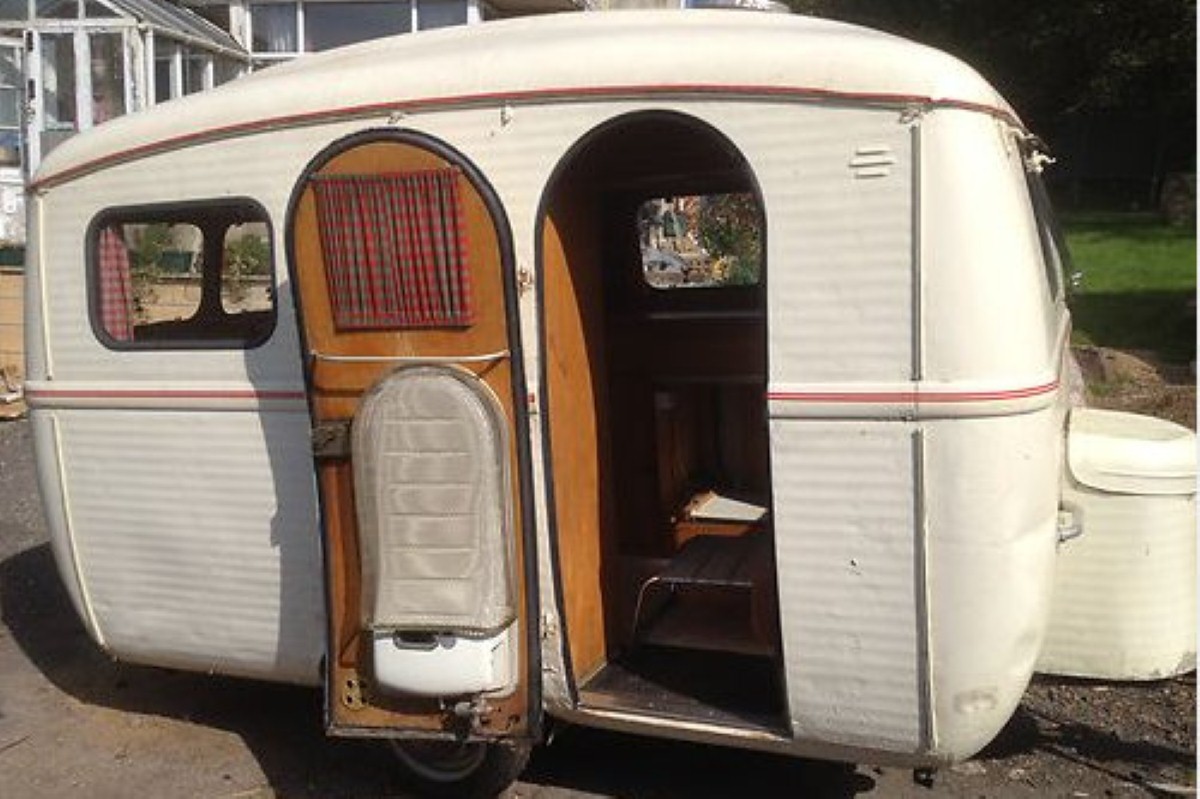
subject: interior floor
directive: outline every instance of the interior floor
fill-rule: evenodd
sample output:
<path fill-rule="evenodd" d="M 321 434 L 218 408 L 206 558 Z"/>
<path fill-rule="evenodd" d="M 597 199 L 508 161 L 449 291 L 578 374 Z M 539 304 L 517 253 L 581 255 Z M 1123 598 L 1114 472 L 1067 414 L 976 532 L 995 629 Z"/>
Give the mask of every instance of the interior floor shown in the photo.
<path fill-rule="evenodd" d="M 600 709 L 622 709 L 670 719 L 695 721 L 770 732 L 786 731 L 786 725 L 778 706 L 778 697 L 782 695 L 782 677 L 777 663 L 771 658 L 712 651 L 700 651 L 652 646 L 643 646 L 609 663 L 580 688 L 580 697 L 585 706 Z"/>

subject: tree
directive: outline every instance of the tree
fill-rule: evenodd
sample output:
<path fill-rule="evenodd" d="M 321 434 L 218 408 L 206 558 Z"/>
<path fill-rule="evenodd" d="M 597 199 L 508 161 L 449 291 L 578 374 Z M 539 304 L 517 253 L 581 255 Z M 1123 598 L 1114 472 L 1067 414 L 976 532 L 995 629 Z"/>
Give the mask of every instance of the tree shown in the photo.
<path fill-rule="evenodd" d="M 1124 119 L 1141 135 L 1137 145 L 1152 153 L 1156 183 L 1166 171 L 1195 170 L 1196 13 L 1194 0 L 1072 0 L 1068 2 L 1013 0 L 1003 3 L 974 0 L 786 0 L 799 12 L 867 25 L 945 50 L 977 68 L 1018 110 L 1027 124 L 1054 145 L 1059 137 L 1069 146 L 1079 147 L 1080 130 L 1107 120 Z"/>
<path fill-rule="evenodd" d="M 708 195 L 702 198 L 696 222 L 701 246 L 720 266 L 721 282 L 728 285 L 753 285 L 758 283 L 762 258 L 761 245 L 761 214 L 756 198 L 750 193 Z"/>

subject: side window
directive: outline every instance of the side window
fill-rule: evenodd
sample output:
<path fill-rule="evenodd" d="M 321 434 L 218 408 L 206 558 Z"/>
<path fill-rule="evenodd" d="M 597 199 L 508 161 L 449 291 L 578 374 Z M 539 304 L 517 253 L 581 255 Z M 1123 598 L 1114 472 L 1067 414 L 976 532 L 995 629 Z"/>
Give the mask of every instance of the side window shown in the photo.
<path fill-rule="evenodd" d="M 237 200 L 103 211 L 93 222 L 88 239 L 92 324 L 97 335 L 107 346 L 118 349 L 140 348 L 249 347 L 262 343 L 271 334 L 276 316 L 270 226 L 264 210 L 254 202 Z"/>
<path fill-rule="evenodd" d="M 1069 253 L 1047 192 L 1040 174 L 1027 172 L 1028 180 L 1043 258 L 1043 264 L 1050 297 L 1055 303 L 1061 299 L 1065 285 L 1065 275 L 1070 274 L 1072 270 Z"/>
<path fill-rule="evenodd" d="M 736 193 L 692 195 L 650 198 L 638 206 L 637 221 L 644 281 L 651 287 L 657 289 L 757 286 L 760 281 L 762 257 L 762 233 L 761 212 L 753 193 Z"/>

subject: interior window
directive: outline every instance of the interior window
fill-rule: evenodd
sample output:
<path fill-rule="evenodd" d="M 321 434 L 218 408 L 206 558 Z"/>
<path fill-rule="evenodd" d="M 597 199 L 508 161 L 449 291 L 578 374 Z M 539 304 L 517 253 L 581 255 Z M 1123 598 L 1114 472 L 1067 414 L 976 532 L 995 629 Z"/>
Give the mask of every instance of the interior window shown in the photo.
<path fill-rule="evenodd" d="M 90 238 L 94 327 L 103 342 L 117 348 L 145 346 L 189 347 L 196 346 L 250 346 L 263 342 L 273 328 L 275 311 L 270 230 L 264 211 L 252 202 L 244 201 L 231 204 L 202 203 L 183 206 L 104 212 L 93 225 Z"/>
<path fill-rule="evenodd" d="M 755 197 L 748 192 L 656 197 L 647 200 L 638 207 L 637 220 L 644 281 L 654 289 L 703 288 L 756 285 L 760 282 L 762 255 L 761 215 Z"/>

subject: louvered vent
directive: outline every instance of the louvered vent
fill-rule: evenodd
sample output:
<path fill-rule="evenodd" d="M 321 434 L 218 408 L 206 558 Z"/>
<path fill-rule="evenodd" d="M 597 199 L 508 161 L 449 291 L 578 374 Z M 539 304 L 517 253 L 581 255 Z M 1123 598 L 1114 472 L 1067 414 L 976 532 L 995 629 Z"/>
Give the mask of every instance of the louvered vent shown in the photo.
<path fill-rule="evenodd" d="M 857 147 L 848 165 L 857 179 L 881 178 L 890 175 L 892 167 L 897 163 L 897 159 L 892 149 L 885 145 Z"/>

